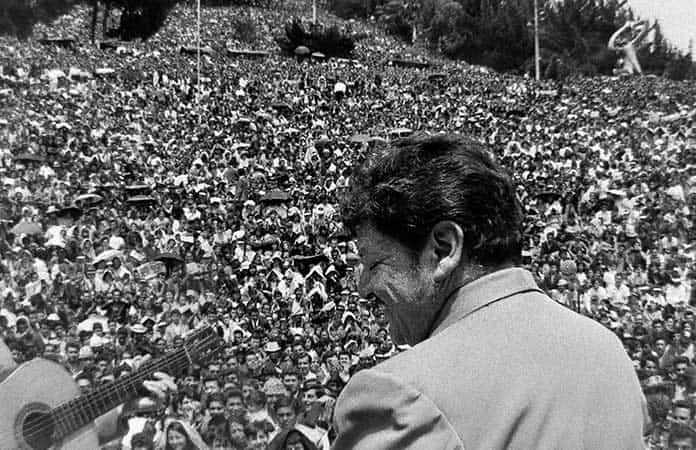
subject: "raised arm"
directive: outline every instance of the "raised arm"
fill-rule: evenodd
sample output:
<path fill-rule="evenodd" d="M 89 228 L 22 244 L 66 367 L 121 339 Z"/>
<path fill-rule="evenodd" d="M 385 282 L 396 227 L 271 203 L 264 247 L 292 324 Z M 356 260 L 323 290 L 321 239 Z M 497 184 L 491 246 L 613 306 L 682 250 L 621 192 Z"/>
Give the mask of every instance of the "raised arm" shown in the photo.
<path fill-rule="evenodd" d="M 632 27 L 632 22 L 628 21 L 611 36 L 607 46 L 610 50 L 615 50 L 617 51 L 622 49 L 618 47 L 616 47 L 616 41 L 618 38 L 627 28 Z"/>
<path fill-rule="evenodd" d="M 643 21 L 639 25 L 642 29 L 640 33 L 631 41 L 631 45 L 632 44 L 636 46 L 639 46 L 642 41 L 650 31 L 654 28 L 655 28 L 655 25 L 651 26 L 648 26 L 647 22 Z"/>

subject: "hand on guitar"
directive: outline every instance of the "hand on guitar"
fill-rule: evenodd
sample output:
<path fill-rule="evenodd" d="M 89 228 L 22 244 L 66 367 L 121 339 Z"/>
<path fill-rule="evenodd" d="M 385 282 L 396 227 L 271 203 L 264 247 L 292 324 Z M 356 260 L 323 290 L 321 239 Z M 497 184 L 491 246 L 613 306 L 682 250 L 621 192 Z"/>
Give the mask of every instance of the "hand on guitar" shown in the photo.
<path fill-rule="evenodd" d="M 165 403 L 170 395 L 177 391 L 177 385 L 172 377 L 162 372 L 155 372 L 152 380 L 147 380 L 143 382 L 143 388 L 148 391 L 148 395 L 136 398 L 125 403 L 122 411 L 122 415 L 132 415 L 141 412 L 149 412 L 157 409 Z M 152 358 L 148 355 L 142 358 L 138 358 L 132 361 L 135 371 Z"/>
<path fill-rule="evenodd" d="M 120 407 L 116 408 L 100 417 L 95 421 L 100 443 L 108 442 L 127 432 L 121 419 L 141 413 L 152 412 L 156 410 L 165 403 L 169 395 L 177 391 L 177 387 L 172 377 L 167 374 L 160 372 L 153 372 L 153 380 L 145 380 L 143 383 L 143 389 L 148 394 L 128 401 Z M 130 362 L 134 371 L 151 359 L 149 355 L 142 358 L 137 357 Z"/>

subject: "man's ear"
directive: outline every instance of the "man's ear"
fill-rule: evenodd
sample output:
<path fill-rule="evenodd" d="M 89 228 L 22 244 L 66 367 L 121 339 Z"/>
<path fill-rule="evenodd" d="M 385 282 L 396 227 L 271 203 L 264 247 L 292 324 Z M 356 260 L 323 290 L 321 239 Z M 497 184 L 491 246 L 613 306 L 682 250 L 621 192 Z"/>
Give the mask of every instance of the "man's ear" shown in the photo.
<path fill-rule="evenodd" d="M 461 263 L 463 256 L 463 242 L 464 238 L 461 226 L 455 222 L 447 220 L 436 223 L 432 229 L 427 241 L 426 248 L 427 254 L 431 259 L 434 266 L 434 270 L 433 277 L 435 282 L 441 282 L 448 278 L 456 269 Z"/>

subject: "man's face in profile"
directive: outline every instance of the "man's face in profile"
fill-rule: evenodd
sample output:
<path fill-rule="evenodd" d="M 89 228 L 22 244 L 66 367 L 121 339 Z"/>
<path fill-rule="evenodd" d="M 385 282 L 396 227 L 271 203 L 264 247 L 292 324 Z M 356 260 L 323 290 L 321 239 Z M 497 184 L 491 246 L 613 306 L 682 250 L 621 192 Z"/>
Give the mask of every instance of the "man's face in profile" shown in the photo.
<path fill-rule="evenodd" d="M 363 297 L 374 295 L 378 303 L 384 305 L 386 316 L 389 322 L 392 337 L 396 343 L 414 345 L 428 337 L 431 325 L 439 308 L 436 298 L 436 288 L 431 269 L 421 262 L 421 257 L 396 240 L 368 225 L 358 227 L 357 235 L 361 261 L 363 268 L 359 288 Z"/>

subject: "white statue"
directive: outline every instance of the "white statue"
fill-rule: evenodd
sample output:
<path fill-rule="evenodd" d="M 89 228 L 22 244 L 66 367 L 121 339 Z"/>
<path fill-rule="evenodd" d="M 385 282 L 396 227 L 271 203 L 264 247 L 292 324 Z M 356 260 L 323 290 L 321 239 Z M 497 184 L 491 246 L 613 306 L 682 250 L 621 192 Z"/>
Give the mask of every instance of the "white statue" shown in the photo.
<path fill-rule="evenodd" d="M 643 74 L 642 69 L 637 58 L 637 51 L 644 45 L 643 41 L 649 32 L 653 30 L 656 24 L 649 26 L 647 21 L 634 22 L 628 21 L 623 26 L 612 35 L 608 43 L 608 49 L 623 53 L 621 57 L 618 61 L 618 68 L 613 70 L 615 75 L 624 75 Z M 626 43 L 618 43 L 619 37 L 628 30 L 630 30 L 630 34 Z"/>

